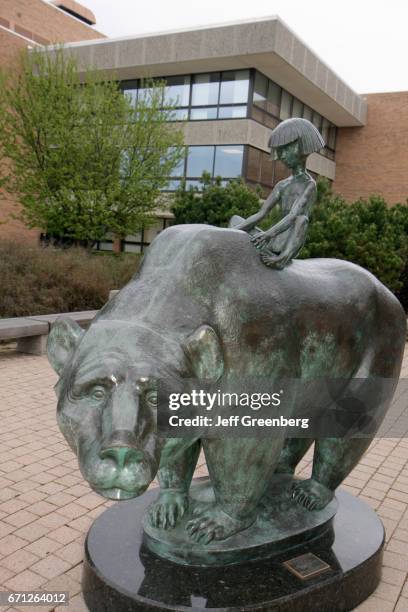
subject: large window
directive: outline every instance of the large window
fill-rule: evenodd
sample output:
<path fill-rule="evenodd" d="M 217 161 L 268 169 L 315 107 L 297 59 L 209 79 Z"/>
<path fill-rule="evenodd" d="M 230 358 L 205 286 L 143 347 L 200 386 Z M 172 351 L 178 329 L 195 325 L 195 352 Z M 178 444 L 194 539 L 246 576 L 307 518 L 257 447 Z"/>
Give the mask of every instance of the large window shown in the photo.
<path fill-rule="evenodd" d="M 269 153 L 250 146 L 247 147 L 246 164 L 244 170 L 244 175 L 246 180 L 251 183 L 257 184 L 265 188 L 265 196 L 269 193 L 272 187 L 280 180 L 289 176 L 289 172 L 286 167 L 277 160 L 273 160 Z"/>
<path fill-rule="evenodd" d="M 248 100 L 249 84 L 249 70 L 243 70 L 239 71 L 222 72 L 220 95 L 219 104 L 246 104 Z"/>
<path fill-rule="evenodd" d="M 215 151 L 214 176 L 220 176 L 224 178 L 235 178 L 241 176 L 242 170 L 243 146 L 217 146 Z"/>
<path fill-rule="evenodd" d="M 254 83 L 253 104 L 259 108 L 276 117 L 279 117 L 279 113 L 281 104 L 282 91 L 280 87 L 261 73 L 256 70 Z"/>
<path fill-rule="evenodd" d="M 220 77 L 220 73 L 211 73 L 207 74 L 203 74 L 195 75 L 192 88 L 191 106 L 202 106 L 217 105 L 219 99 Z"/>
<path fill-rule="evenodd" d="M 292 106 L 293 96 L 286 91 L 284 90 L 283 89 L 282 93 L 280 113 L 280 120 L 284 120 L 291 117 L 292 111 Z"/>
<path fill-rule="evenodd" d="M 203 172 L 208 172 L 211 178 L 220 177 L 225 180 L 233 179 L 242 176 L 242 172 L 244 145 L 226 145 L 224 146 L 192 146 L 188 147 L 186 163 L 186 187 L 194 186 L 198 188 L 202 187 L 201 180 Z"/>
<path fill-rule="evenodd" d="M 189 107 L 190 87 L 190 75 L 185 75 L 183 76 L 167 77 L 166 82 L 165 98 L 165 102 L 180 107 Z"/>
<path fill-rule="evenodd" d="M 242 118 L 247 116 L 247 107 L 249 91 L 250 75 L 250 70 L 239 70 L 219 73 L 198 74 L 193 77 L 191 100 L 190 120 L 225 119 Z"/>
<path fill-rule="evenodd" d="M 186 187 L 195 186 L 199 188 L 202 186 L 201 181 L 203 172 L 208 173 L 211 178 L 220 177 L 224 180 L 228 180 L 235 179 L 242 176 L 242 172 L 244 153 L 244 145 L 225 145 L 213 146 L 192 146 L 186 147 L 186 152 L 185 159 L 181 161 L 173 171 L 168 183 L 163 191 L 175 191 L 180 185 L 182 177 L 186 179 Z"/>
<path fill-rule="evenodd" d="M 334 160 L 336 140 L 336 127 L 324 117 L 257 70 L 242 69 L 198 74 L 163 77 L 159 80 L 166 81 L 165 101 L 177 105 L 173 115 L 174 120 L 204 121 L 209 120 L 251 118 L 272 129 L 281 121 L 290 117 L 303 117 L 312 122 L 322 133 L 326 146 L 320 153 Z M 121 85 L 134 104 L 147 93 L 141 80 L 123 81 Z"/>
<path fill-rule="evenodd" d="M 188 149 L 186 177 L 201 177 L 204 171 L 213 175 L 214 155 L 215 146 L 192 146 Z"/>
<path fill-rule="evenodd" d="M 174 113 L 174 120 L 206 120 L 243 118 L 247 116 L 248 101 L 250 85 L 250 69 L 219 72 L 215 72 L 191 75 L 164 77 L 157 79 L 166 83 L 165 102 L 178 106 Z M 121 86 L 125 94 L 129 96 L 132 101 L 136 106 L 138 99 L 143 99 L 149 91 L 143 85 L 143 80 L 122 81 Z"/>
<path fill-rule="evenodd" d="M 336 133 L 336 128 L 332 123 L 308 106 L 287 91 L 281 88 L 269 78 L 257 71 L 254 72 L 252 106 L 250 106 L 250 117 L 272 129 L 281 121 L 291 117 L 302 117 L 312 122 L 322 134 L 326 144 L 324 149 L 320 153 L 330 159 L 334 160 L 335 155 Z"/>
<path fill-rule="evenodd" d="M 172 220 L 168 218 L 158 218 L 156 223 L 148 228 L 144 228 L 139 232 L 134 235 L 127 236 L 121 243 L 121 250 L 125 252 L 134 253 L 143 253 L 144 251 L 159 233 L 171 225 Z"/>

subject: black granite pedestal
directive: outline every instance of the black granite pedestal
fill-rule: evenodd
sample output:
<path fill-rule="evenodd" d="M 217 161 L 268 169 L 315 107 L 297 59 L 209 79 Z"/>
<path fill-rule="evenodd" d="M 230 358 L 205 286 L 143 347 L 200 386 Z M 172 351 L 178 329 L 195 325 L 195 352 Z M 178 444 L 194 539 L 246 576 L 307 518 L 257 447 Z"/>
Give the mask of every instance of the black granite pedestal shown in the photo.
<path fill-rule="evenodd" d="M 167 561 L 147 550 L 143 542 L 142 519 L 148 506 L 158 493 L 154 490 L 137 499 L 118 503 L 107 510 L 95 521 L 88 534 L 86 542 L 83 584 L 85 601 L 92 612 L 127 612 L 176 610 L 194 612 L 207 610 L 228 611 L 331 612 L 352 610 L 375 590 L 380 578 L 384 530 L 381 522 L 373 510 L 363 502 L 342 490 L 336 491 L 339 507 L 333 522 L 333 528 L 303 544 L 276 553 L 271 558 L 238 564 L 213 567 L 193 567 Z M 286 562 L 311 552 L 328 566 L 323 572 L 308 579 L 302 579 L 287 568 Z"/>
<path fill-rule="evenodd" d="M 211 482 L 207 477 L 194 479 L 189 491 L 189 509 L 173 529 L 167 530 L 152 527 L 147 512 L 142 521 L 145 545 L 152 552 L 168 560 L 182 565 L 209 566 L 228 565 L 269 558 L 284 550 L 291 549 L 310 540 L 324 539 L 326 543 L 333 535 L 333 519 L 339 509 L 336 497 L 322 510 L 312 512 L 293 501 L 290 494 L 294 480 L 292 476 L 287 474 L 278 474 L 272 477 L 268 489 L 258 507 L 257 517 L 253 524 L 243 531 L 233 535 L 225 540 L 214 540 L 204 546 L 191 538 L 186 528 L 189 521 L 194 517 L 193 512 L 198 503 L 202 510 L 216 502 Z"/>

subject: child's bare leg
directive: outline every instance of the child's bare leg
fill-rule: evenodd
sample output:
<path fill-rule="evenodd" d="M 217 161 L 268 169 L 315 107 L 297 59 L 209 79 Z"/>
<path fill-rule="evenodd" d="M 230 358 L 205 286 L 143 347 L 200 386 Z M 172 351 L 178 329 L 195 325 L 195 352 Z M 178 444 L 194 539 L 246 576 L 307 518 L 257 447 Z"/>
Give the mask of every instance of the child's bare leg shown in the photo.
<path fill-rule="evenodd" d="M 305 242 L 309 223 L 308 218 L 304 215 L 299 215 L 295 220 L 290 235 L 283 250 L 278 256 L 267 251 L 261 252 L 261 258 L 264 264 L 270 267 L 281 269 L 285 267 L 301 250 Z"/>

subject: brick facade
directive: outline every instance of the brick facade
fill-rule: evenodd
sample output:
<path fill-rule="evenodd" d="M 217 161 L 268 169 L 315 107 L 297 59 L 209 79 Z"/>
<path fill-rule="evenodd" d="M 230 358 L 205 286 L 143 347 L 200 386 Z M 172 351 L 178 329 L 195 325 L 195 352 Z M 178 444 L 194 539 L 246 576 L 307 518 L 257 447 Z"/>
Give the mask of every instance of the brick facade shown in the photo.
<path fill-rule="evenodd" d="M 0 0 L 0 24 L 14 31 L 41 44 L 46 44 L 60 42 L 74 42 L 101 38 L 105 36 L 84 23 L 44 0 Z"/>
<path fill-rule="evenodd" d="M 0 0 L 0 66 L 12 66 L 17 59 L 20 51 L 28 45 L 34 45 L 62 42 L 73 42 L 101 38 L 105 36 L 77 19 L 43 0 Z M 12 217 L 18 213 L 19 208 L 15 201 L 0 191 L 0 239 L 17 240 L 34 243 L 38 242 L 39 230 L 28 230 L 22 223 Z"/>
<path fill-rule="evenodd" d="M 384 197 L 390 205 L 400 202 L 405 203 L 408 197 L 408 92 L 398 92 L 365 95 L 368 105 L 367 125 L 361 128 L 339 128 L 336 152 L 336 177 L 333 189 L 350 201 L 373 194 L 378 194 Z"/>

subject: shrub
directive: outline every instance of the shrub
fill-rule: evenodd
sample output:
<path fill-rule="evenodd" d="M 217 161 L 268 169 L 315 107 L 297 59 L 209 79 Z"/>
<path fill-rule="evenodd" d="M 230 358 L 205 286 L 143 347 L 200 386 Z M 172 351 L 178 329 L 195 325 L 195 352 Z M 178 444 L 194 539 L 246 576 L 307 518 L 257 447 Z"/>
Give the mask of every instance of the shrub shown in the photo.
<path fill-rule="evenodd" d="M 350 204 L 346 203 L 344 199 L 331 193 L 325 182 L 321 181 L 318 185 L 318 200 L 312 214 L 307 241 L 300 257 L 334 257 L 354 262 L 369 270 L 400 298 L 404 306 L 408 309 L 408 204 L 398 204 L 393 207 L 388 207 L 384 199 L 378 196 L 372 196 L 366 200 L 362 199 Z"/>
<path fill-rule="evenodd" d="M 172 209 L 176 224 L 191 223 L 200 223 L 209 224 L 221 227 L 226 227 L 231 217 L 236 214 L 247 217 L 258 211 L 260 204 L 260 192 L 250 189 L 243 181 L 235 180 L 223 185 L 219 177 L 213 182 L 208 174 L 204 173 L 201 181 L 203 189 L 192 188 L 185 190 L 183 184 L 176 192 Z"/>
<path fill-rule="evenodd" d="M 389 208 L 384 199 L 373 195 L 367 200 L 361 199 L 349 205 L 342 197 L 332 194 L 329 182 L 324 179 L 319 179 L 317 186 L 318 191 L 317 202 L 311 217 L 307 242 L 300 255 L 301 258 L 316 257 L 330 257 L 344 259 L 358 264 L 372 272 L 376 276 L 400 299 L 404 307 L 408 310 L 408 204 L 398 204 Z M 232 214 L 238 214 L 246 218 L 258 210 L 260 205 L 260 192 L 255 192 L 239 181 L 233 181 L 223 186 L 220 179 L 212 183 L 208 174 L 202 177 L 203 186 L 202 191 L 196 189 L 185 190 L 181 187 L 176 193 L 173 209 L 176 223 L 205 223 L 223 227 L 227 225 Z M 280 217 L 275 209 L 258 225 L 265 230 L 278 221 Z"/>
<path fill-rule="evenodd" d="M 99 309 L 107 301 L 110 289 L 121 288 L 137 270 L 140 256 L 128 254 L 124 255 L 98 255 L 79 249 L 60 250 L 51 248 L 31 247 L 22 244 L 0 241 L 0 277 L 2 281 L 2 289 L 0 295 L 0 317 L 14 317 L 43 314 Z"/>

